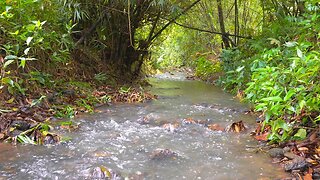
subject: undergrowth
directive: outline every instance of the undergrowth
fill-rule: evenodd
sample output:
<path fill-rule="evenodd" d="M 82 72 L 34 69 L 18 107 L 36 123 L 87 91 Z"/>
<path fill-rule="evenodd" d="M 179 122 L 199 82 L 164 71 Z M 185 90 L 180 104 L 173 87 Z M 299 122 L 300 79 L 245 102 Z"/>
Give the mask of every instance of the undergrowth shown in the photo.
<path fill-rule="evenodd" d="M 265 27 L 263 32 L 260 37 L 247 41 L 244 46 L 230 50 L 224 50 L 221 56 L 223 68 L 226 73 L 219 79 L 218 83 L 226 89 L 235 93 L 242 92 L 245 100 L 254 104 L 254 109 L 264 115 L 263 128 L 272 129 L 267 138 L 272 142 L 280 142 L 306 138 L 308 131 L 306 127 L 317 127 L 320 120 L 320 82 L 320 56 L 319 51 L 320 25 L 319 23 L 320 19 L 319 10 L 317 6 L 308 5 L 308 11 L 302 16 L 295 17 L 291 16 L 287 16 L 280 20 Z"/>

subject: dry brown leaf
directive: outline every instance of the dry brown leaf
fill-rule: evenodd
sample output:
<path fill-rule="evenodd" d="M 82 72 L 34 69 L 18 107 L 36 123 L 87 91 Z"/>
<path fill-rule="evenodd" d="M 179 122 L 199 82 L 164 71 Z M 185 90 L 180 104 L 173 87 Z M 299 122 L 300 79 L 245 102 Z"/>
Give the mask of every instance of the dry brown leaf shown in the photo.
<path fill-rule="evenodd" d="M 0 139 L 3 139 L 5 136 L 5 134 L 1 133 L 0 134 Z"/>
<path fill-rule="evenodd" d="M 313 170 L 312 168 L 309 168 L 305 175 L 304 174 L 303 180 L 313 180 L 312 176 Z"/>
<path fill-rule="evenodd" d="M 311 164 L 314 165 L 318 165 L 318 162 L 317 161 L 310 158 L 307 158 L 306 161 Z"/>
<path fill-rule="evenodd" d="M 309 138 L 310 141 L 312 141 L 316 140 L 318 132 L 316 131 L 312 132 L 312 133 Z"/>
<path fill-rule="evenodd" d="M 303 180 L 313 180 L 312 175 L 313 174 L 306 174 L 305 176 L 304 174 Z"/>
<path fill-rule="evenodd" d="M 300 151 L 302 151 L 305 152 L 310 150 L 306 147 L 299 147 L 298 150 Z"/>
<path fill-rule="evenodd" d="M 246 130 L 246 128 L 243 122 L 244 121 L 237 121 L 239 122 L 235 122 L 228 126 L 226 129 L 227 132 L 234 132 L 238 133 L 242 131 Z"/>
<path fill-rule="evenodd" d="M 267 132 L 259 135 L 254 136 L 255 139 L 259 141 L 266 141 L 269 139 L 267 137 L 269 133 Z"/>

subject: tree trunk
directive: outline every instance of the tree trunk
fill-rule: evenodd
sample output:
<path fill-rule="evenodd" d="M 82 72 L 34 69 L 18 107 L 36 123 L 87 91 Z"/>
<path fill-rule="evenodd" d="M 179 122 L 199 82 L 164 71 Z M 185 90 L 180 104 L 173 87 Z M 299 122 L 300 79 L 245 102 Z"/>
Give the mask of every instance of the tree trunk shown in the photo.
<path fill-rule="evenodd" d="M 218 18 L 220 26 L 220 30 L 222 34 L 222 39 L 224 46 L 226 49 L 230 48 L 229 38 L 227 32 L 226 34 L 225 27 L 223 13 L 222 5 L 221 0 L 217 0 L 218 16 Z"/>
<path fill-rule="evenodd" d="M 235 38 L 234 37 L 234 42 L 237 46 L 238 45 L 239 37 L 236 37 L 237 36 L 239 35 L 239 28 L 240 30 L 239 25 L 239 15 L 238 6 L 238 2 L 239 1 L 235 0 L 234 5 L 235 3 L 235 24 L 233 25 L 235 25 L 234 29 L 235 27 L 234 35 L 236 35 Z"/>

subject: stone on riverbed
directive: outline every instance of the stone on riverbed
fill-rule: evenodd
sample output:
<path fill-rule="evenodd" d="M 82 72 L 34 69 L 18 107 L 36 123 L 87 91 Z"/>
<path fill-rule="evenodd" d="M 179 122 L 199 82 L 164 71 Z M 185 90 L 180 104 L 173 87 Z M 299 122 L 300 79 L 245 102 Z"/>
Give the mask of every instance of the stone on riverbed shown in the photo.
<path fill-rule="evenodd" d="M 172 159 L 176 159 L 178 157 L 178 153 L 175 152 L 169 149 L 155 149 L 157 150 L 153 151 L 150 157 L 153 160 L 157 160 Z"/>
<path fill-rule="evenodd" d="M 94 168 L 92 173 L 91 174 L 91 179 L 100 179 L 117 180 L 122 180 L 123 178 L 118 174 L 114 172 L 110 169 L 107 168 L 103 166 L 98 167 Z"/>

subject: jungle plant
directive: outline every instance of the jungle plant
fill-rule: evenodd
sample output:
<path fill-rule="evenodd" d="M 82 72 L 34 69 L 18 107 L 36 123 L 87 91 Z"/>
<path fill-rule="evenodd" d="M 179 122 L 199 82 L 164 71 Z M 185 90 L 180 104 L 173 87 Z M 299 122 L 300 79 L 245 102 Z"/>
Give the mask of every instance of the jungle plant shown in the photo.
<path fill-rule="evenodd" d="M 205 57 L 199 57 L 195 62 L 195 75 L 199 77 L 204 80 L 207 80 L 214 76 L 216 74 L 222 71 L 221 69 L 222 69 L 219 61 L 215 60 L 209 60 Z"/>

